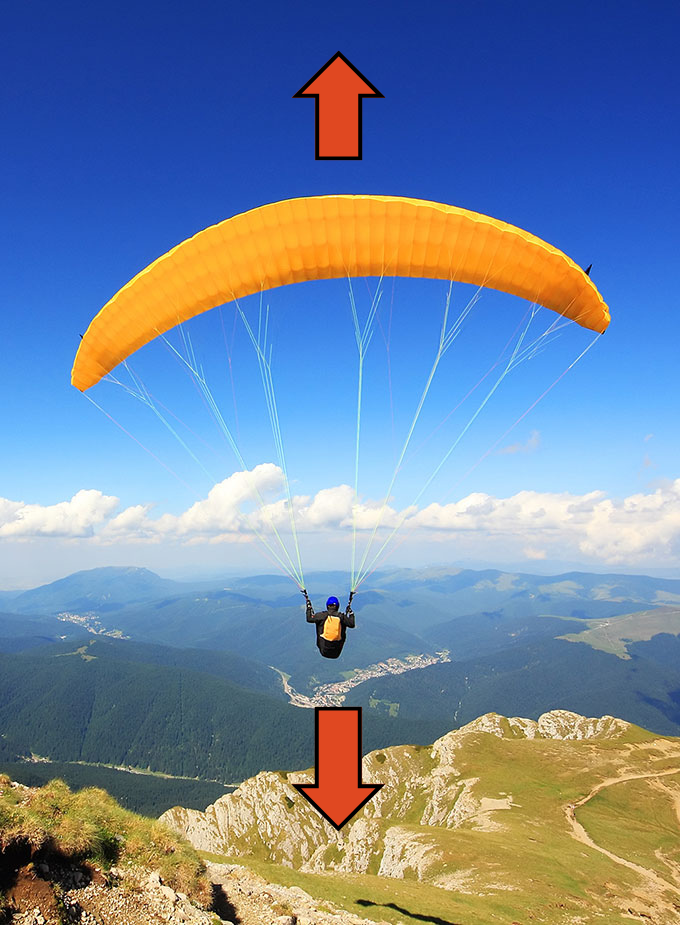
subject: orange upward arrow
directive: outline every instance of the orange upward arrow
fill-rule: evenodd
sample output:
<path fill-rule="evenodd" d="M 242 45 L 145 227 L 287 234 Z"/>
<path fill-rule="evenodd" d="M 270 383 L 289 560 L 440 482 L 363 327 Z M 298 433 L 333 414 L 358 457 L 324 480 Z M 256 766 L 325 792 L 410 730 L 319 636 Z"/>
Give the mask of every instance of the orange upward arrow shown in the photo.
<path fill-rule="evenodd" d="M 362 784 L 361 749 L 361 708 L 317 707 L 315 711 L 316 741 L 315 785 L 292 785 L 339 831 L 375 794 L 383 784 Z"/>
<path fill-rule="evenodd" d="M 315 131 L 316 142 L 315 159 L 362 159 L 362 101 L 364 97 L 384 97 L 339 51 L 294 95 L 294 98 L 314 97 L 316 114 Z"/>

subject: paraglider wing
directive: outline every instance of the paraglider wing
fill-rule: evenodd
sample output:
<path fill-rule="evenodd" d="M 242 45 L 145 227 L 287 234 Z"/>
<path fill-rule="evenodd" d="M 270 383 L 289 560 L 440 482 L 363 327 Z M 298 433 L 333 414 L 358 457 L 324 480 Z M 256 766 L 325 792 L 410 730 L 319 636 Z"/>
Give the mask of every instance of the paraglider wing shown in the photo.
<path fill-rule="evenodd" d="M 218 305 L 265 290 L 302 281 L 361 276 L 401 276 L 456 281 L 501 290 L 542 305 L 594 331 L 603 332 L 609 324 L 609 311 L 596 287 L 580 267 L 559 250 L 526 231 L 484 215 L 448 205 L 408 198 L 370 195 L 336 195 L 295 199 L 269 204 L 235 216 L 203 230 L 157 259 L 116 293 L 93 319 L 78 349 L 72 372 L 72 385 L 84 392 L 139 348 L 172 327 Z"/>

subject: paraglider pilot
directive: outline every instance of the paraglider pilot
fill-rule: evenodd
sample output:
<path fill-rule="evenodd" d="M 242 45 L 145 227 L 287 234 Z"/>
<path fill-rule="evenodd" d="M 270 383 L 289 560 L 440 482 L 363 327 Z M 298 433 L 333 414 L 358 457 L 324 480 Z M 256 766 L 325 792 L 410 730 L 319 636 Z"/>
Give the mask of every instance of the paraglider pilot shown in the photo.
<path fill-rule="evenodd" d="M 327 610 L 315 613 L 311 602 L 305 589 L 301 589 L 306 601 L 306 618 L 307 622 L 316 624 L 316 635 L 317 645 L 322 656 L 328 658 L 339 658 L 344 645 L 346 634 L 346 628 L 355 628 L 355 615 L 351 608 L 351 603 L 354 592 L 350 593 L 348 604 L 344 613 L 339 611 L 339 600 L 333 596 L 329 597 L 326 603 Z"/>

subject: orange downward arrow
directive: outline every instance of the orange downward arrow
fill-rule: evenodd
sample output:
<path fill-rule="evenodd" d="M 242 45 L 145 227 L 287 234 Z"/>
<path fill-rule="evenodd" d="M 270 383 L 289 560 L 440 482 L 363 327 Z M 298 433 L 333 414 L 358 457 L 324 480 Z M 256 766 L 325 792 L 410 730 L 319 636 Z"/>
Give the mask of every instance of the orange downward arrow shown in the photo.
<path fill-rule="evenodd" d="M 361 707 L 349 708 L 315 708 L 316 739 L 315 785 L 293 785 L 318 811 L 332 825 L 339 830 L 368 802 L 383 785 L 362 783 L 361 749 Z"/>

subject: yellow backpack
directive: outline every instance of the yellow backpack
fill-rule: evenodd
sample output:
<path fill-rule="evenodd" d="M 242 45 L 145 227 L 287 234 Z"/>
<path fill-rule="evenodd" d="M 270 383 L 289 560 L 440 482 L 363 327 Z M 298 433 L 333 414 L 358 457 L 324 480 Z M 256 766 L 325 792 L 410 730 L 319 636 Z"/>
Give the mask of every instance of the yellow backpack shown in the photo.
<path fill-rule="evenodd" d="M 321 636 L 328 641 L 337 641 L 341 640 L 341 619 L 337 616 L 328 615 L 324 622 L 324 627 Z"/>

